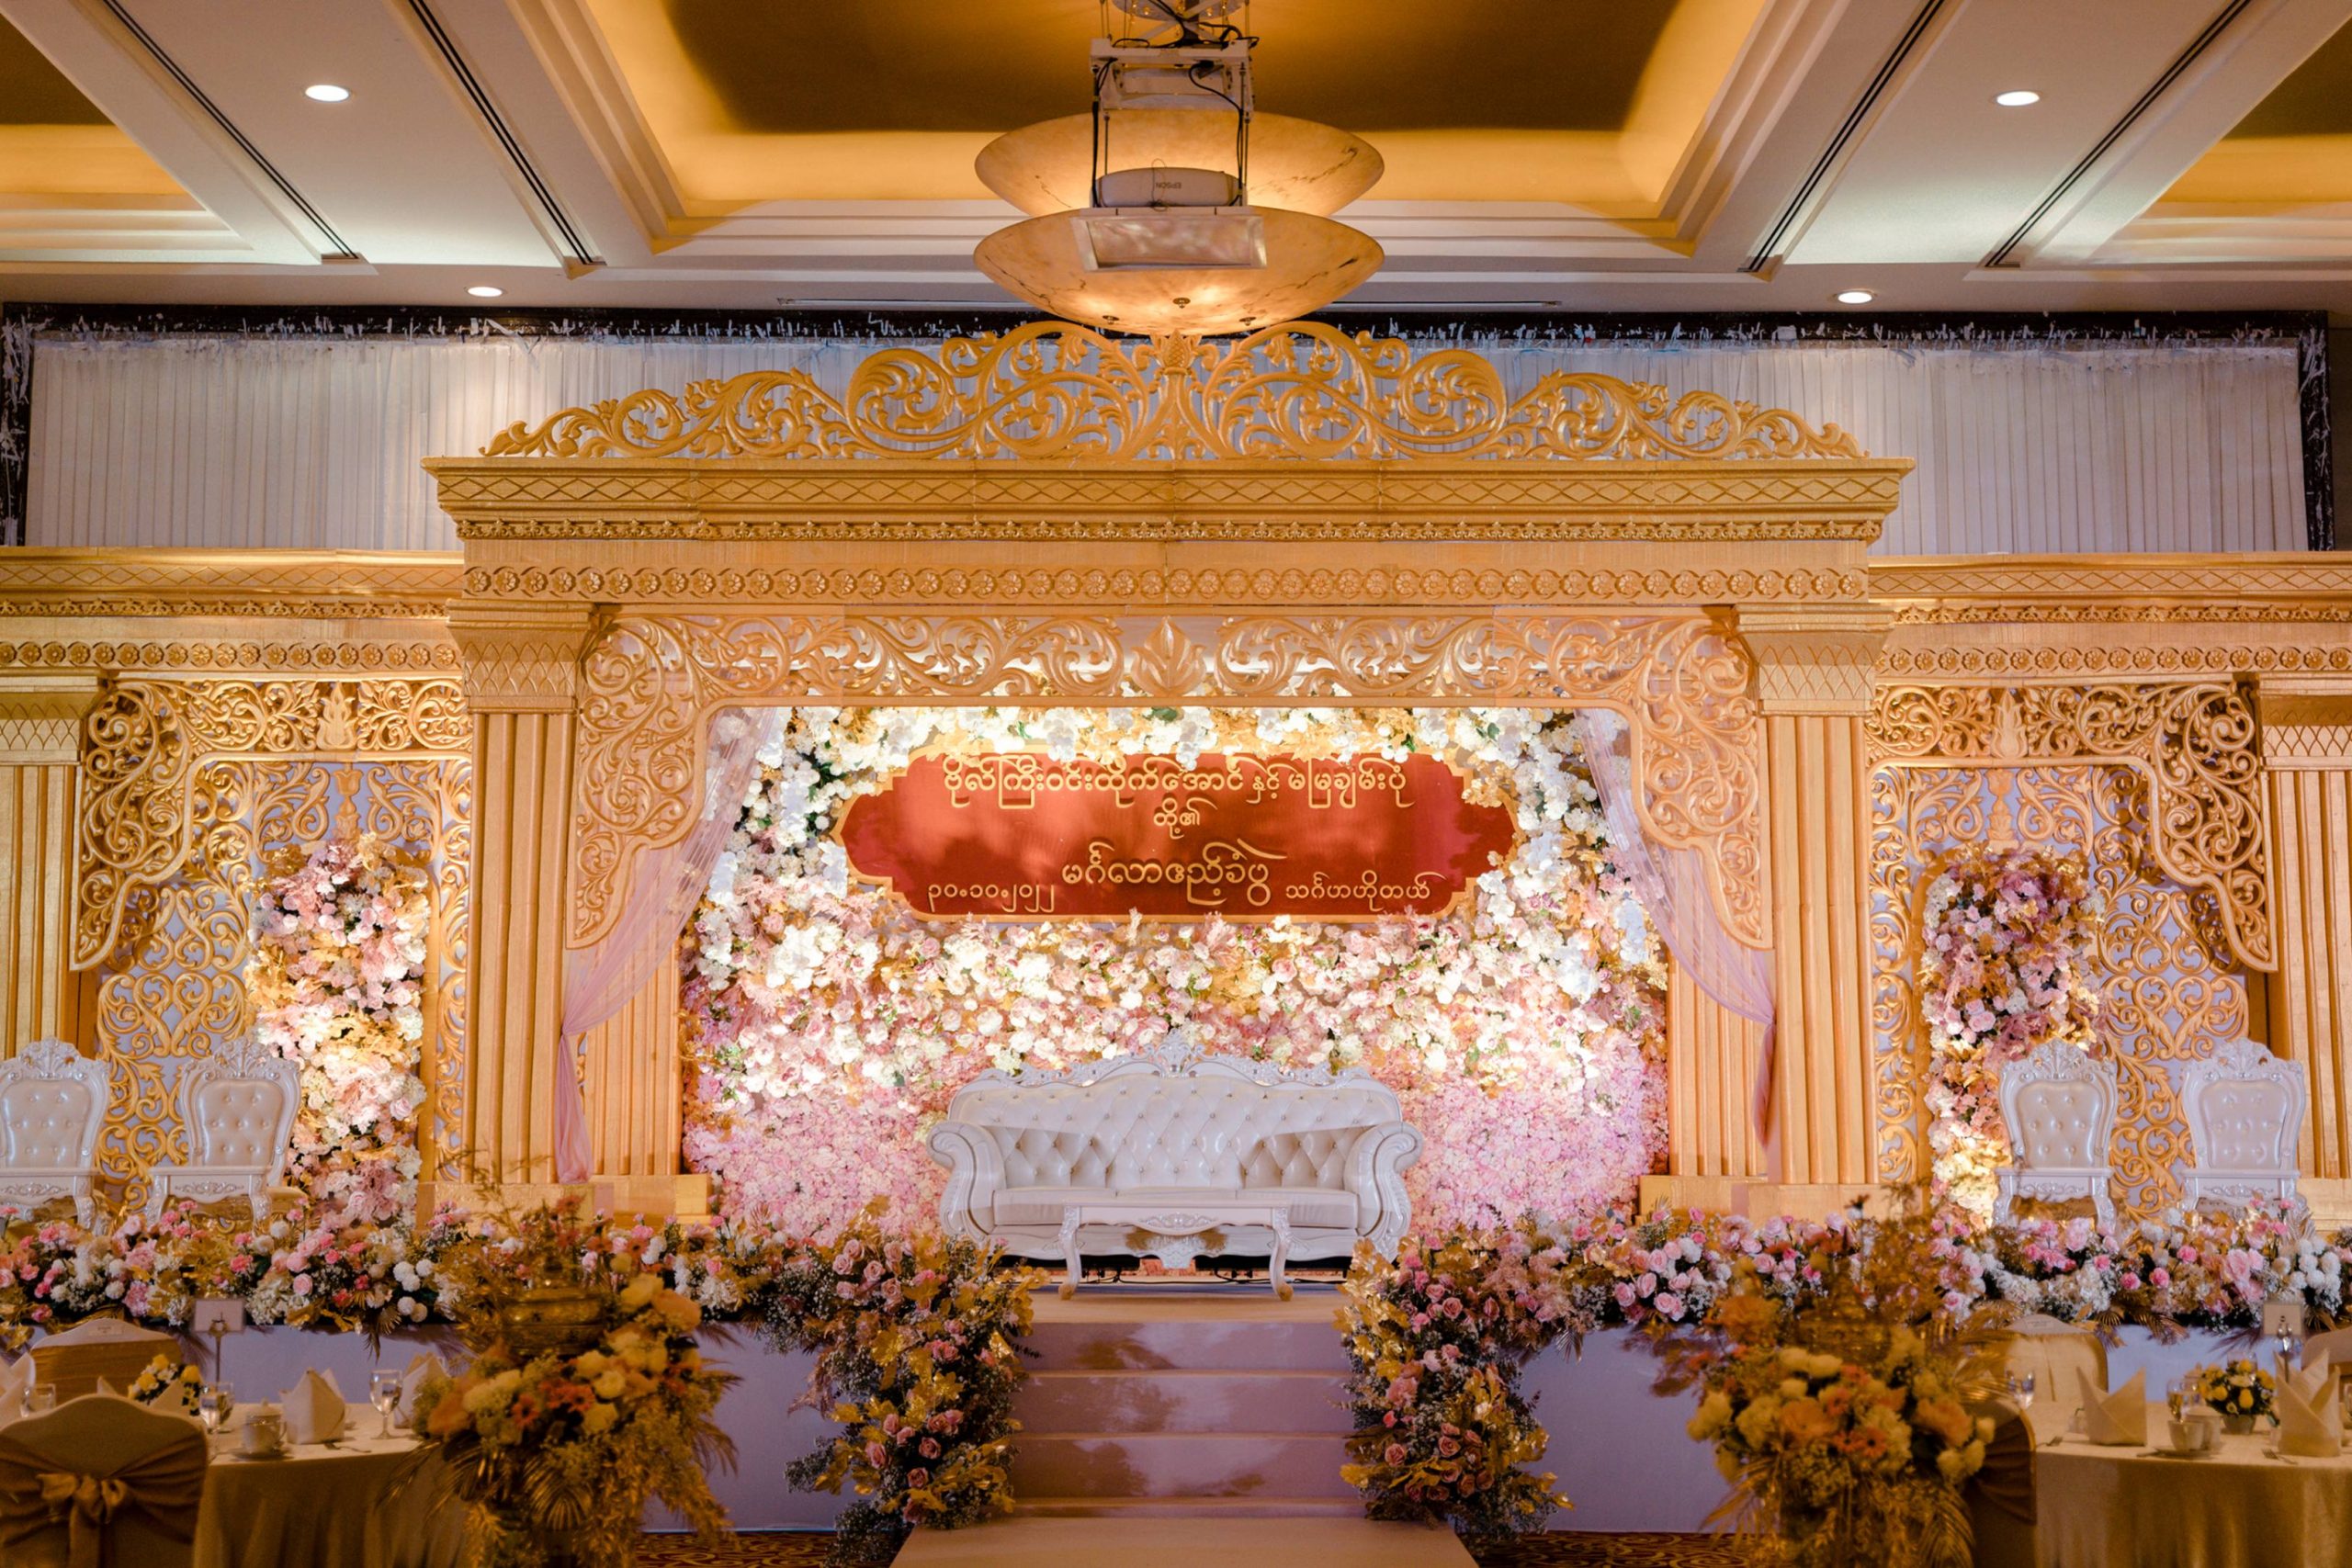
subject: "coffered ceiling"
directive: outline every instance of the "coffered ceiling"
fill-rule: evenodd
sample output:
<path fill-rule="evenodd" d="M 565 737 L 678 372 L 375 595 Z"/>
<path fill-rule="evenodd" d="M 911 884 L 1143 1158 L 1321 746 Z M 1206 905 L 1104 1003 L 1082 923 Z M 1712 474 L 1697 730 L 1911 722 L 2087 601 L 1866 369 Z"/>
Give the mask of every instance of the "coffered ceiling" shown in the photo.
<path fill-rule="evenodd" d="M 1253 0 L 1260 107 L 1347 127 L 1380 149 L 1387 175 L 1344 215 L 1383 244 L 1388 262 L 1352 301 L 1391 308 L 1729 310 L 2327 308 L 2352 315 L 2352 0 Z M 971 265 L 974 242 L 1015 216 L 973 176 L 973 154 L 1000 130 L 1085 108 L 1095 0 L 0 0 L 0 299 L 176 302 L 467 304 L 470 286 L 529 306 L 983 306 L 1011 303 Z M 2013 88 L 2041 95 L 2023 108 L 1993 101 Z M 348 89 L 339 103 L 304 96 L 322 83 Z M 1841 289 L 1870 290 L 1867 307 L 1833 304 Z"/>

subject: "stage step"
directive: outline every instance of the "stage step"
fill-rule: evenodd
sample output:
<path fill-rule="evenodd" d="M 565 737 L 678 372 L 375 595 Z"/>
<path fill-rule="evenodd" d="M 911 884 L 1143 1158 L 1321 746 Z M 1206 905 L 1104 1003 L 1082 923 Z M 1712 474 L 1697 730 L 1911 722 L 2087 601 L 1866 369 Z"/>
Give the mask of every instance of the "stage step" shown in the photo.
<path fill-rule="evenodd" d="M 1339 1474 L 1346 1457 L 1340 1435 L 1280 1432 L 1049 1434 L 1024 1427 L 1017 1441 L 1012 1473 L 1015 1497 L 1100 1497 L 1237 1496 L 1264 1493 L 1289 1497 L 1350 1497 L 1355 1495 Z"/>
<path fill-rule="evenodd" d="M 1206 1513 L 1177 1517 L 1135 1512 L 1057 1517 L 1023 1514 L 955 1531 L 916 1530 L 900 1551 L 895 1568 L 1198 1568 L 1204 1563 L 1282 1563 L 1286 1568 L 1474 1568 L 1473 1560 L 1450 1531 L 1435 1527 L 1337 1517 L 1280 1517 L 1263 1514 Z"/>
<path fill-rule="evenodd" d="M 1268 1427 L 1302 1433 L 1346 1433 L 1351 1427 L 1344 1378 L 1334 1372 L 1265 1370 L 1244 1371 L 1156 1369 L 1120 1371 L 1048 1371 L 1035 1372 L 1019 1394 L 1019 1418 L 1034 1431 L 1070 1433 L 1180 1432 L 1214 1433 Z"/>
<path fill-rule="evenodd" d="M 1362 1502 L 1340 1478 L 1351 1416 L 1345 1404 L 1347 1359 L 1333 1319 L 1335 1296 L 1307 1290 L 1287 1303 L 1264 1292 L 1081 1291 L 1074 1300 L 1041 1299 L 1028 1346 L 1038 1353 L 1014 1403 L 1023 1429 L 1015 1440 L 1012 1480 L 1018 1515 L 1039 1519 L 1197 1518 L 1361 1520 Z"/>

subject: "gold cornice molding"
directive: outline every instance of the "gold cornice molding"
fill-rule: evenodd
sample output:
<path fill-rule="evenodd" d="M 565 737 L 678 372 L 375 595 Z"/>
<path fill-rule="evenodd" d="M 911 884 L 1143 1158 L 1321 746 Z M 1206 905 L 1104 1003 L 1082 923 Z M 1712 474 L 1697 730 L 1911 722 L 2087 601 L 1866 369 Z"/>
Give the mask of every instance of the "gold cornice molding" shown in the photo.
<path fill-rule="evenodd" d="M 428 458 L 442 504 L 466 544 L 496 541 L 845 542 L 877 546 L 935 542 L 1313 542 L 1337 544 L 1497 540 L 1528 544 L 1598 541 L 1807 541 L 1868 545 L 1895 505 L 1908 460 L 1747 458 L 1738 462 L 1611 459 L 1515 462 L 1439 457 L 1406 463 L 1347 459 L 1213 462 L 1034 463 L 899 457 L 854 459 L 535 458 Z"/>
<path fill-rule="evenodd" d="M 77 758 L 81 721 L 101 694 L 101 680 L 94 673 L 64 671 L 0 671 L 0 765 L 72 765 Z"/>
<path fill-rule="evenodd" d="M 305 619 L 439 618 L 462 590 L 461 557 L 454 553 L 29 547 L 0 549 L 0 616 L 55 618 L 153 617 Z"/>
<path fill-rule="evenodd" d="M 1112 463 L 1487 459 L 1860 459 L 1860 446 L 1834 424 L 1815 428 L 1795 413 L 1695 391 L 1674 399 L 1664 387 L 1586 372 L 1550 372 L 1514 399 L 1490 359 L 1458 346 L 1417 354 L 1408 343 L 1309 321 L 1289 322 L 1223 341 L 1118 338 L 1070 321 L 1042 320 L 938 345 L 877 348 L 854 367 L 838 396 L 804 370 L 763 370 L 689 383 L 682 396 L 654 388 L 510 426 L 482 450 L 491 457 L 1096 461 Z"/>
<path fill-rule="evenodd" d="M 2245 612 L 2242 618 L 2309 619 L 2352 612 L 2352 555 L 2297 552 L 2071 556 L 1881 558 L 1869 563 L 1871 598 L 1894 606 L 1898 620 L 1950 619 L 2196 621 L 2222 618 L 2222 611 Z"/>

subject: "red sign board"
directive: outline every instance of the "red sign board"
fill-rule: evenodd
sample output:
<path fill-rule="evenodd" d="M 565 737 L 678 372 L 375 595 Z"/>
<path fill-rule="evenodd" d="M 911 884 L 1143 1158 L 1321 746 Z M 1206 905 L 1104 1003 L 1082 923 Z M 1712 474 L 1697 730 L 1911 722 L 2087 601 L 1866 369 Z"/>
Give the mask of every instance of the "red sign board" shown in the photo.
<path fill-rule="evenodd" d="M 922 918 L 1012 919 L 1142 918 L 1349 920 L 1446 910 L 1515 845 L 1510 809 L 1464 800 L 1461 778 L 1436 758 L 1305 758 L 1276 754 L 1204 753 L 1189 767 L 1171 756 L 1137 756 L 1105 763 L 1015 752 L 920 757 L 878 792 L 852 799 L 838 830 L 854 875 L 889 887 Z"/>

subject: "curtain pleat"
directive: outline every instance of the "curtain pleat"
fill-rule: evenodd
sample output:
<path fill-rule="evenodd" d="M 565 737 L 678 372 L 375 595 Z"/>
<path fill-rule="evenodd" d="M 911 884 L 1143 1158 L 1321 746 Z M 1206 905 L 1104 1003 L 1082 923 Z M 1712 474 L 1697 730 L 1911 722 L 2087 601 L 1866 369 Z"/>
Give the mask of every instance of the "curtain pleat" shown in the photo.
<path fill-rule="evenodd" d="M 838 394 L 872 342 L 172 337 L 125 340 L 54 338 L 36 344 L 28 542 L 40 545 L 448 549 L 457 542 L 420 459 L 474 453 L 505 425 L 651 386 L 680 392 L 689 381 L 763 368 L 804 368 Z M 2296 350 L 2291 344 L 2069 348 L 1774 343 L 1559 345 L 1502 342 L 1480 345 L 1515 395 L 1554 371 L 1600 372 L 1682 392 L 1707 390 L 1842 426 L 1873 455 L 1913 457 L 1918 464 L 1877 548 L 1887 555 L 2301 549 L 2306 542 Z"/>

